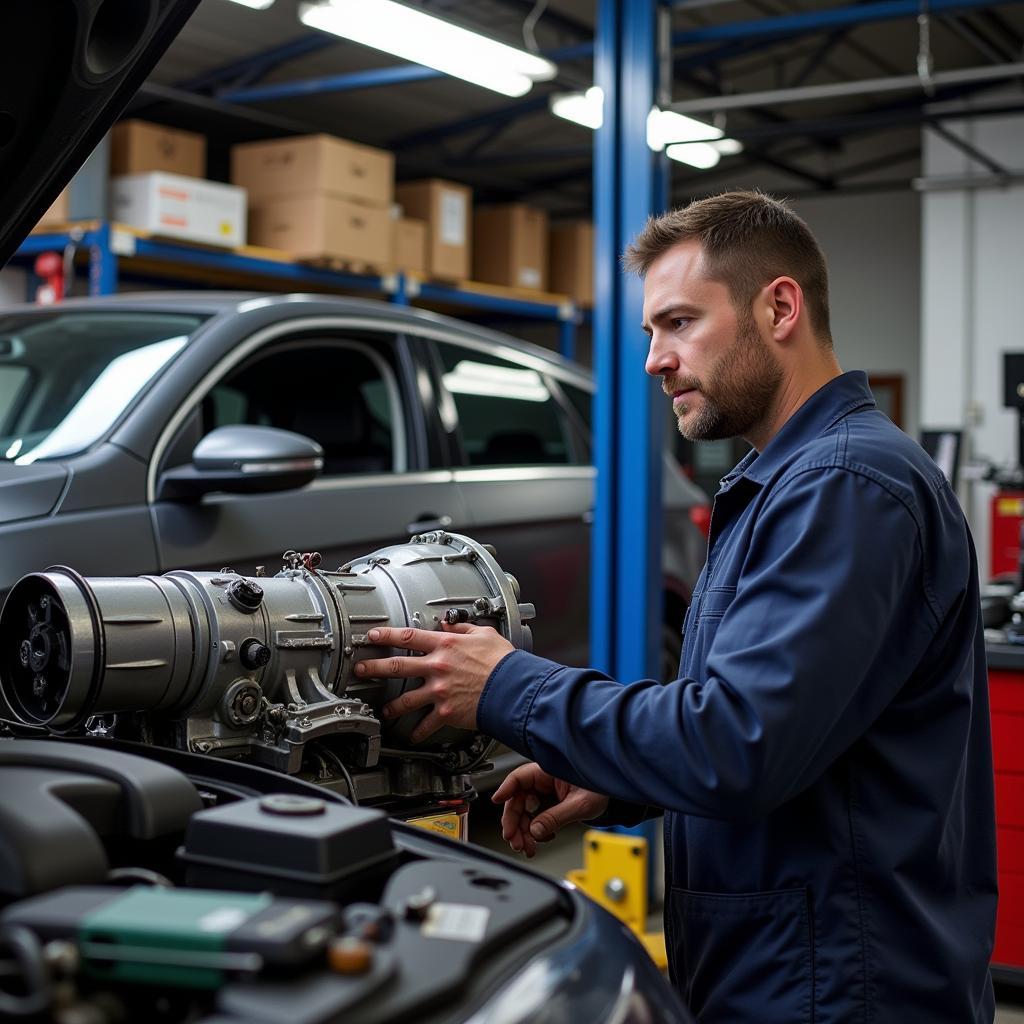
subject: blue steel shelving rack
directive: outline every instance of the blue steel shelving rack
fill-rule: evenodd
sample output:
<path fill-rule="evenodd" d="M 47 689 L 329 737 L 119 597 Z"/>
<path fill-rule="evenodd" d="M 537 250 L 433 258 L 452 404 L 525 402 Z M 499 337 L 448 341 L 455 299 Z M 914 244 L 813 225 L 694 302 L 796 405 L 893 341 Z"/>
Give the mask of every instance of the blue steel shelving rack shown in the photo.
<path fill-rule="evenodd" d="M 269 291 L 285 287 L 326 288 L 335 291 L 351 291 L 380 296 L 398 305 L 413 305 L 419 302 L 443 303 L 504 318 L 547 322 L 557 324 L 560 353 L 571 359 L 575 352 L 577 327 L 590 316 L 571 302 L 500 294 L 486 288 L 472 289 L 426 281 L 399 272 L 387 274 L 360 274 L 321 268 L 250 253 L 208 248 L 148 237 L 107 221 L 84 223 L 83 227 L 31 234 L 20 246 L 12 262 L 24 263 L 44 251 L 62 251 L 70 244 L 88 252 L 89 295 L 115 294 L 122 265 L 132 271 L 133 261 L 146 263 L 145 277 L 152 279 L 189 277 L 200 282 L 203 271 L 267 279 Z"/>

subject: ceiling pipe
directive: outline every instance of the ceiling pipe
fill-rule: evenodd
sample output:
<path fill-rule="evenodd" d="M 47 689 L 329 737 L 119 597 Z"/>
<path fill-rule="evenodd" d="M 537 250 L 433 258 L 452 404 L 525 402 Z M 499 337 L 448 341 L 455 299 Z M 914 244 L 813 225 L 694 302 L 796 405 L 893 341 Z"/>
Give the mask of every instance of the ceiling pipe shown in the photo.
<path fill-rule="evenodd" d="M 773 105 L 796 103 L 866 94 L 920 90 L 923 82 L 915 73 L 908 75 L 801 87 L 680 101 L 672 104 L 670 109 L 680 114 L 709 113 Z M 983 66 L 935 73 L 929 80 L 936 87 L 991 80 L 996 81 L 1024 76 L 1024 62 Z"/>

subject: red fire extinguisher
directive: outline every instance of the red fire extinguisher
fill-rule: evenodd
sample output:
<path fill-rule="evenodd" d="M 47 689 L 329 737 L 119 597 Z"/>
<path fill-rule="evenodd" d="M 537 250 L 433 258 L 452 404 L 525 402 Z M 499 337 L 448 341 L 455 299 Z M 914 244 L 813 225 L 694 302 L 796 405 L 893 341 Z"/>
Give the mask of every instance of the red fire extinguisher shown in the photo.
<path fill-rule="evenodd" d="M 34 272 L 42 280 L 35 293 L 35 303 L 41 305 L 48 305 L 60 302 L 64 298 L 65 275 L 63 256 L 57 252 L 50 251 L 41 253 L 36 257 L 34 264 Z"/>

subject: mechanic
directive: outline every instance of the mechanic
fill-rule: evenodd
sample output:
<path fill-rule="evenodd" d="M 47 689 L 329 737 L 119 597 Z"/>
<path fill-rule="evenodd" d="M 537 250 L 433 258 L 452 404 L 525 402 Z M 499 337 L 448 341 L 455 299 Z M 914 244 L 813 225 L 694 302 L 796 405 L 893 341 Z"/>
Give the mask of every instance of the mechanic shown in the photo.
<path fill-rule="evenodd" d="M 708 556 L 686 617 L 679 679 L 664 686 L 649 680 L 622 685 L 593 670 L 569 668 L 512 648 L 492 629 L 461 624 L 446 631 L 371 630 L 373 641 L 421 654 L 363 663 L 366 674 L 423 678 L 426 682 L 384 708 L 389 717 L 431 707 L 412 735 L 419 740 L 445 724 L 479 729 L 536 760 L 512 773 L 498 790 L 505 838 L 528 854 L 568 821 L 633 822 L 665 810 L 666 935 L 672 980 L 701 1024 L 760 1022 L 991 1022 L 995 1006 L 988 972 L 996 905 L 995 832 L 987 682 L 974 549 L 961 507 L 937 466 L 876 407 L 863 372 L 842 373 L 832 348 L 825 258 L 805 223 L 783 204 L 758 192 L 717 195 L 651 220 L 625 254 L 626 267 L 644 278 L 644 329 L 651 339 L 646 371 L 661 378 L 684 436 L 694 440 L 743 437 L 753 449 L 723 480 L 715 499 Z M 871 295 L 864 295 L 863 329 L 872 330 Z"/>

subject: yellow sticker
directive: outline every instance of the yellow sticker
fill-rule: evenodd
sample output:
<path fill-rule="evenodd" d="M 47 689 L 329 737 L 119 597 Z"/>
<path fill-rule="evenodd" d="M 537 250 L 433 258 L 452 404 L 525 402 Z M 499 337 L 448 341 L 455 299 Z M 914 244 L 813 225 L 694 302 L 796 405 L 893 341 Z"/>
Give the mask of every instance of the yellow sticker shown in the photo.
<path fill-rule="evenodd" d="M 231 235 L 233 232 L 233 228 L 231 222 L 226 221 L 222 221 L 219 226 L 219 230 L 222 235 L 227 236 Z"/>
<path fill-rule="evenodd" d="M 997 514 L 1001 516 L 1017 516 L 1024 517 L 1024 499 L 1014 498 L 999 498 L 996 504 Z"/>
<path fill-rule="evenodd" d="M 460 840 L 464 840 L 463 816 L 455 813 L 447 813 L 416 818 L 407 820 L 409 824 L 443 835 L 448 838 Z"/>

